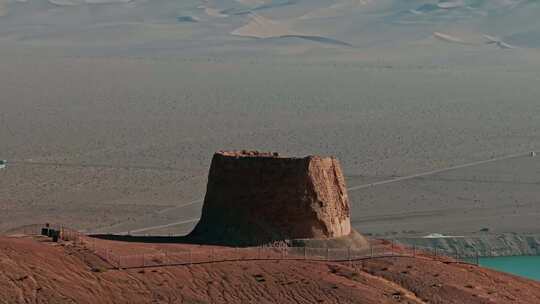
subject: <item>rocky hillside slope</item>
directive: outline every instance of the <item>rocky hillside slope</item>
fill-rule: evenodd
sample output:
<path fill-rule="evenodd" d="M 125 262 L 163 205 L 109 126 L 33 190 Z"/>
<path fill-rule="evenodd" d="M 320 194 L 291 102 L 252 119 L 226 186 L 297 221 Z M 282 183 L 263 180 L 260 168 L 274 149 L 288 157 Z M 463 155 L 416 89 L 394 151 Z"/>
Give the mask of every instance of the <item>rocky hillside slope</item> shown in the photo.
<path fill-rule="evenodd" d="M 540 283 L 474 266 L 432 260 L 426 257 L 409 258 L 391 257 L 346 263 L 299 261 L 249 261 L 223 262 L 184 266 L 159 267 L 127 270 L 107 270 L 105 265 L 99 266 L 100 260 L 90 253 L 69 243 L 58 244 L 43 240 L 26 237 L 0 237 L 0 303 L 207 303 L 419 303 L 540 303 Z M 117 246 L 122 246 L 127 250 L 136 250 L 140 244 L 118 242 Z"/>

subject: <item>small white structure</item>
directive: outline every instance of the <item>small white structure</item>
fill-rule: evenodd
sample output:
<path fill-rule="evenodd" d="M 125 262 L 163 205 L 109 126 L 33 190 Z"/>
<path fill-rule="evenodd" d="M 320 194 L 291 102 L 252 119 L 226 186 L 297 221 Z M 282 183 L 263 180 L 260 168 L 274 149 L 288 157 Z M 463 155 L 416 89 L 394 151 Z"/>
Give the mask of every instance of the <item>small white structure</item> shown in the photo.
<path fill-rule="evenodd" d="M 532 157 L 536 157 L 537 153 L 536 155 L 536 152 L 532 151 L 531 153 L 530 151 L 530 156 Z"/>
<path fill-rule="evenodd" d="M 445 235 L 438 233 L 431 233 L 427 235 L 422 238 L 444 238 L 445 236 Z"/>
<path fill-rule="evenodd" d="M 0 169 L 5 169 L 7 165 L 7 161 L 5 160 L 0 160 Z"/>
<path fill-rule="evenodd" d="M 446 235 L 439 233 L 431 233 L 427 235 L 422 237 L 422 238 L 427 239 L 434 239 L 451 238 L 462 238 L 465 236 L 460 236 Z"/>

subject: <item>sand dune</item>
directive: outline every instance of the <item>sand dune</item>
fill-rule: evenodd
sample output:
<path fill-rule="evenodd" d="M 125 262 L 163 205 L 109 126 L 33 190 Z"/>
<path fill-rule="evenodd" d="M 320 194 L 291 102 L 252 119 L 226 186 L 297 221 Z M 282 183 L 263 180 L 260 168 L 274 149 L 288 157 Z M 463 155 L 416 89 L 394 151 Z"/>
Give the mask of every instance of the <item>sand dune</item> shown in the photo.
<path fill-rule="evenodd" d="M 212 17 L 223 18 L 228 17 L 228 15 L 224 14 L 221 13 L 221 11 L 213 8 L 207 7 L 205 7 L 204 10 L 207 15 Z"/>
<path fill-rule="evenodd" d="M 235 0 L 238 2 L 245 5 L 255 6 L 262 5 L 265 3 L 263 0 Z"/>
<path fill-rule="evenodd" d="M 297 0 L 281 0 L 277 1 L 276 0 L 272 1 L 266 2 L 265 3 L 261 5 L 254 8 L 253 10 L 257 11 L 266 10 L 270 10 L 298 4 L 300 2 Z"/>
<path fill-rule="evenodd" d="M 493 44 L 503 49 L 514 49 L 515 47 L 503 41 L 499 38 L 488 35 L 483 35 L 483 37 L 488 41 L 485 43 L 489 44 Z"/>
<path fill-rule="evenodd" d="M 476 36 L 468 37 L 468 41 L 467 41 L 460 37 L 453 35 L 443 33 L 439 32 L 434 32 L 433 37 L 439 40 L 446 42 L 464 44 L 480 46 L 483 42 Z M 482 35 L 482 38 L 486 41 L 483 43 L 490 45 L 494 45 L 502 49 L 514 49 L 515 47 L 503 41 L 499 38 L 488 35 Z"/>
<path fill-rule="evenodd" d="M 130 0 L 46 0 L 50 3 L 59 6 L 72 6 L 84 4 L 105 4 L 124 3 L 128 3 L 132 1 Z"/>
<path fill-rule="evenodd" d="M 328 7 L 318 9 L 310 12 L 300 17 L 301 20 L 309 19 L 322 18 L 326 18 L 335 17 L 347 12 L 349 10 L 357 8 L 372 3 L 372 0 L 339 0 L 334 4 Z"/>
<path fill-rule="evenodd" d="M 437 6 L 438 7 L 442 9 L 450 9 L 457 8 L 465 6 L 465 5 L 464 1 L 460 0 L 456 1 L 447 1 L 438 3 Z"/>
<path fill-rule="evenodd" d="M 128 3 L 132 1 L 133 0 L 85 0 L 85 3 L 90 4 L 105 4 L 122 3 Z"/>
<path fill-rule="evenodd" d="M 328 37 L 299 33 L 290 29 L 290 21 L 278 21 L 269 19 L 257 14 L 252 13 L 253 16 L 247 24 L 231 32 L 232 35 L 267 39 L 268 38 L 296 38 L 326 44 L 341 46 L 351 46 L 349 43 Z"/>
<path fill-rule="evenodd" d="M 281 36 L 281 38 L 295 38 L 302 39 L 310 41 L 318 42 L 319 43 L 332 45 L 341 46 L 346 46 L 351 47 L 353 46 L 349 43 L 339 40 L 327 37 L 321 36 L 301 35 L 288 35 L 284 36 Z"/>
<path fill-rule="evenodd" d="M 433 37 L 446 42 L 459 43 L 463 44 L 466 43 L 464 40 L 458 37 L 442 33 L 438 32 L 434 32 L 433 35 Z"/>
<path fill-rule="evenodd" d="M 82 2 L 75 0 L 48 0 L 49 3 L 60 6 L 72 6 L 81 4 Z"/>
<path fill-rule="evenodd" d="M 268 38 L 286 36 L 301 36 L 302 34 L 296 32 L 290 29 L 290 25 L 286 22 L 282 22 L 269 19 L 257 14 L 252 13 L 252 17 L 249 22 L 245 25 L 231 32 L 232 35 L 260 38 Z"/>

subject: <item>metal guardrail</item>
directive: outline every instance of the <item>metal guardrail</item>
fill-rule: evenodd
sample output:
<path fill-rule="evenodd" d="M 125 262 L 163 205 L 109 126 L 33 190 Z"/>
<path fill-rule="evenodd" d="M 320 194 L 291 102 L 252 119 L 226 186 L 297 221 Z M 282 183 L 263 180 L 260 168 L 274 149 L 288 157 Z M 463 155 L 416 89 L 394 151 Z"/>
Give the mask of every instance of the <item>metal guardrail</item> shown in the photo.
<path fill-rule="evenodd" d="M 479 265 L 479 258 L 483 257 L 478 250 L 473 253 L 462 252 L 458 250 L 452 250 L 444 249 L 436 247 L 423 247 L 412 245 L 407 248 L 412 248 L 415 252 L 424 254 L 438 260 L 447 259 L 445 260 L 451 259 L 455 262 L 470 264 Z"/>

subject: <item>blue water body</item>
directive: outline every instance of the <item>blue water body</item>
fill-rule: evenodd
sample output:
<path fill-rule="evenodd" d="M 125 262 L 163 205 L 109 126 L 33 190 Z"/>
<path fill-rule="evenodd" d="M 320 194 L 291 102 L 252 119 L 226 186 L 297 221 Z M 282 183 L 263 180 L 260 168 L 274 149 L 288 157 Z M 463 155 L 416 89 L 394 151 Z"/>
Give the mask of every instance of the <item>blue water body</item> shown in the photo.
<path fill-rule="evenodd" d="M 479 262 L 481 266 L 493 269 L 500 271 L 514 274 L 520 276 L 540 281 L 540 256 L 508 256 L 506 257 L 490 257 L 480 258 Z"/>

